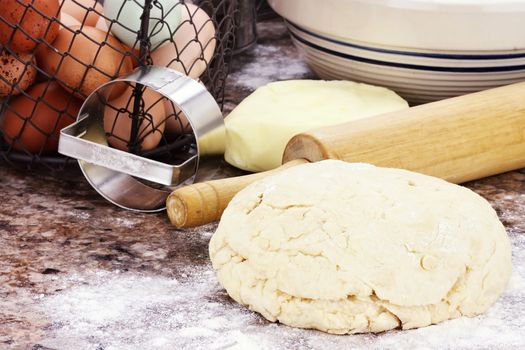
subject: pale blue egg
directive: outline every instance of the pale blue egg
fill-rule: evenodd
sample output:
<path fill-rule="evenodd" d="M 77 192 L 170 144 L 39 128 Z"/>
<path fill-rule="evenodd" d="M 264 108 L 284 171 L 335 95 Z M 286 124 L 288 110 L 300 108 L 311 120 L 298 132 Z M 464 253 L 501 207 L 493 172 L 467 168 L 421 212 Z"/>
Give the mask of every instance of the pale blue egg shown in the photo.
<path fill-rule="evenodd" d="M 112 33 L 124 43 L 130 47 L 138 48 L 140 44 L 137 40 L 137 33 L 140 29 L 141 25 L 140 17 L 142 16 L 145 0 L 106 0 L 104 6 L 104 13 L 108 27 Z M 165 41 L 170 40 L 180 24 L 181 20 L 181 8 L 183 5 L 176 0 L 155 0 L 150 12 L 149 29 L 150 40 L 152 48 L 157 47 Z"/>

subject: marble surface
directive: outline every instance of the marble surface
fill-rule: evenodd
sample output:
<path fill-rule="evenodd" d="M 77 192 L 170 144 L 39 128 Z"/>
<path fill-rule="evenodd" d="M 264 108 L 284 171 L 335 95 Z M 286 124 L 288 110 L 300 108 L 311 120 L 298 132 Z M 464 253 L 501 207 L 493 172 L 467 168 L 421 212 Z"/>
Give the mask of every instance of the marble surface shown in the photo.
<path fill-rule="evenodd" d="M 304 349 L 345 347 L 366 348 L 497 348 L 524 348 L 525 340 L 515 336 L 525 331 L 523 322 L 525 275 L 525 170 L 516 171 L 469 183 L 469 187 L 490 201 L 508 230 L 512 241 L 515 266 L 513 288 L 486 317 L 453 321 L 439 328 L 408 332 L 388 332 L 379 336 L 369 335 L 344 337 L 327 335 L 315 331 L 299 330 L 272 324 L 232 302 L 217 283 L 208 258 L 207 244 L 216 224 L 190 230 L 178 230 L 171 227 L 165 214 L 139 214 L 121 210 L 107 203 L 86 183 L 78 170 L 73 168 L 56 176 L 36 171 L 17 171 L 0 165 L 0 349 L 192 349 L 256 349 L 291 348 Z M 281 23 L 275 21 L 258 25 L 261 36 L 258 47 L 236 59 L 226 97 L 226 109 L 230 109 L 256 87 L 272 80 L 314 77 L 307 67 L 298 57 Z"/>

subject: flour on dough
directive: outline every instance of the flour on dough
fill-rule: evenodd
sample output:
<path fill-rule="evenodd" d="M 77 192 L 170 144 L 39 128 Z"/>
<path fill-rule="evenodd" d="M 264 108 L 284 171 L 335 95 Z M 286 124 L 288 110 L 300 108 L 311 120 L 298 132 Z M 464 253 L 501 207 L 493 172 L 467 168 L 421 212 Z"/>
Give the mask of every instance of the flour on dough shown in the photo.
<path fill-rule="evenodd" d="M 284 150 L 288 141 L 298 133 L 326 126 L 334 125 L 407 108 L 408 103 L 392 91 L 385 88 L 348 81 L 292 80 L 271 83 L 258 89 L 237 106 L 225 120 L 226 128 L 226 145 L 225 160 L 232 165 L 248 171 L 264 171 L 278 167 L 281 163 Z"/>
<path fill-rule="evenodd" d="M 238 193 L 227 208 L 210 243 L 210 255 L 219 280 L 233 299 L 260 313 L 270 321 L 277 321 L 294 327 L 311 328 L 338 334 L 383 331 L 399 327 L 405 329 L 426 326 L 462 316 L 475 316 L 487 310 L 505 289 L 511 273 L 511 259 L 510 246 L 506 231 L 488 202 L 470 190 L 436 178 L 408 171 L 328 160 L 294 167 L 255 183 Z"/>

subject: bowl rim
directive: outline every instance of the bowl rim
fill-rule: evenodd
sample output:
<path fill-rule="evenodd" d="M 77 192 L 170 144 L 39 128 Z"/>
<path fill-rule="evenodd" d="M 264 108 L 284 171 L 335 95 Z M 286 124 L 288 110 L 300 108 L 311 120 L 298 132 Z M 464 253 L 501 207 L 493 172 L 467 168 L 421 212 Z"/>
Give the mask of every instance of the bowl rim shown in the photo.
<path fill-rule="evenodd" d="M 321 6 L 317 0 L 268 0 L 271 7 L 280 15 L 286 19 L 311 31 L 344 41 L 349 40 L 363 42 L 374 46 L 386 46 L 412 50 L 477 51 L 483 52 L 500 51 L 511 51 L 525 49 L 525 35 L 523 35 L 523 23 L 525 16 L 525 0 L 503 0 L 495 2 L 484 0 L 431 0 L 324 0 Z"/>
<path fill-rule="evenodd" d="M 296 30 L 315 38 L 335 45 L 383 54 L 403 56 L 410 56 L 420 58 L 436 59 L 457 60 L 504 60 L 525 58 L 525 49 L 519 50 L 499 50 L 479 52 L 471 51 L 460 52 L 456 51 L 436 50 L 409 49 L 401 47 L 391 47 L 358 42 L 349 40 L 345 41 L 337 38 L 333 38 L 304 28 L 290 21 L 284 20 L 289 29 L 291 37 L 302 36 L 291 31 Z"/>
<path fill-rule="evenodd" d="M 485 11 L 487 10 L 501 12 L 515 11 L 517 9 L 521 9 L 525 10 L 525 2 L 522 0 L 460 0 L 391 0 L 387 2 L 383 0 L 353 0 L 353 1 L 370 4 L 379 4 L 388 7 L 411 9 L 418 9 L 448 11 L 454 11 L 475 10 Z"/>

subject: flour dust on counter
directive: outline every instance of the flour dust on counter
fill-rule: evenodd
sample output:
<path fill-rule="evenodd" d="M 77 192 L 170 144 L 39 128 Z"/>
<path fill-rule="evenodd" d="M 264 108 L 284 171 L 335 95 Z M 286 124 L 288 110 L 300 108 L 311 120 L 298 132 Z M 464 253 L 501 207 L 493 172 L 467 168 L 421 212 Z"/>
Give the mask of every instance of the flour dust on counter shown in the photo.
<path fill-rule="evenodd" d="M 287 80 L 298 76 L 305 77 L 311 75 L 308 66 L 302 61 L 297 59 L 295 60 L 288 57 L 279 55 L 279 48 L 268 45 L 258 45 L 254 50 L 253 54 L 256 56 L 265 56 L 269 59 L 262 65 L 258 62 L 249 63 L 242 67 L 241 71 L 233 72 L 230 77 L 234 83 L 242 86 L 251 90 L 255 90 L 259 87 L 278 80 Z M 248 74 L 249 72 L 256 73 L 255 75 Z"/>
<path fill-rule="evenodd" d="M 259 36 L 257 45 L 251 50 L 240 56 L 234 58 L 235 62 L 232 66 L 232 72 L 228 78 L 230 82 L 230 90 L 236 91 L 240 89 L 246 92 L 250 92 L 262 86 L 275 81 L 294 79 L 310 79 L 316 77 L 312 71 L 290 43 L 289 35 L 284 25 L 276 25 L 271 22 L 260 22 L 257 28 Z"/>
<path fill-rule="evenodd" d="M 33 311 L 42 315 L 51 322 L 39 344 L 45 347 L 64 350 L 75 349 L 111 350 L 118 349 L 240 349 L 244 350 L 305 349 L 332 349 L 341 348 L 364 349 L 516 349 L 525 347 L 525 341 L 522 336 L 525 331 L 525 272 L 525 238 L 520 234 L 510 232 L 513 254 L 513 274 L 506 292 L 486 314 L 473 318 L 462 318 L 429 327 L 406 331 L 395 330 L 376 335 L 370 334 L 346 336 L 331 335 L 311 330 L 297 329 L 277 324 L 270 323 L 229 299 L 218 283 L 210 264 L 197 267 L 190 266 L 176 278 L 127 272 L 94 270 L 89 272 L 61 276 L 65 289 L 50 296 L 34 295 L 39 308 Z M 195 238 L 205 245 L 210 237 L 207 233 Z"/>
<path fill-rule="evenodd" d="M 239 328 L 244 324 L 248 324 L 256 317 L 248 313 L 233 313 L 231 316 L 224 312 L 223 301 L 213 299 L 218 286 L 210 269 L 184 272 L 179 279 L 122 272 L 95 271 L 69 276 L 67 283 L 74 286 L 56 295 L 41 299 L 40 304 L 41 312 L 53 321 L 47 336 L 39 345 L 55 349 L 144 349 L 205 348 L 209 345 L 213 348 L 221 348 L 231 345 L 230 339 L 219 336 L 227 326 Z"/>

